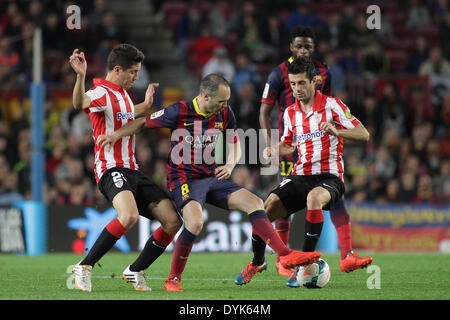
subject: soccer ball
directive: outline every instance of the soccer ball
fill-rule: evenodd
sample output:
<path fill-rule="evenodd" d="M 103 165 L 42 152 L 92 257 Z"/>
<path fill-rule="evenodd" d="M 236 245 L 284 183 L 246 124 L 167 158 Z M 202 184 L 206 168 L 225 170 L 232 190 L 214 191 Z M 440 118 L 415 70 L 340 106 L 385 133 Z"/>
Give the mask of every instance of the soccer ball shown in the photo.
<path fill-rule="evenodd" d="M 330 278 L 330 271 L 328 263 L 324 259 L 320 259 L 315 262 L 305 267 L 306 266 L 299 267 L 297 274 L 297 280 L 300 285 L 307 288 L 322 288 L 329 282 Z"/>

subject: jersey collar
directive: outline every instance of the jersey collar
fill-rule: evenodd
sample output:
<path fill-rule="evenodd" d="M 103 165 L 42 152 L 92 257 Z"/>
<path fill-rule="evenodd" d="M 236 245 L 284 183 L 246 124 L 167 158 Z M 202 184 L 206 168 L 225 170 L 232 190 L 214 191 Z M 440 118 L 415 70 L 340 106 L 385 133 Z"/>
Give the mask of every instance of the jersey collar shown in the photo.
<path fill-rule="evenodd" d="M 94 78 L 93 81 L 94 85 L 98 86 L 101 85 L 106 86 L 116 91 L 121 91 L 125 90 L 121 87 L 109 81 L 108 81 L 104 78 Z"/>
<path fill-rule="evenodd" d="M 206 118 L 210 117 L 213 114 L 211 113 L 203 113 L 200 109 L 198 105 L 197 100 L 198 96 L 196 97 L 192 100 L 194 108 L 197 114 L 198 114 Z"/>
<path fill-rule="evenodd" d="M 320 91 L 316 90 L 315 91 L 315 96 L 313 106 L 311 111 L 318 111 L 321 109 L 322 105 L 323 94 Z M 296 97 L 295 99 L 295 105 L 294 109 L 303 113 L 303 112 L 301 109 L 300 102 Z"/>

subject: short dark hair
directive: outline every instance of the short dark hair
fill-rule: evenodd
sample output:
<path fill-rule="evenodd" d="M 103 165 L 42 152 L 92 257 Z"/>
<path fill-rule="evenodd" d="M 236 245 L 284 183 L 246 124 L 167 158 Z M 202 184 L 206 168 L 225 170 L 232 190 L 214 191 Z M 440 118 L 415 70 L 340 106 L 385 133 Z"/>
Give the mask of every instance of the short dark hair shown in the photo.
<path fill-rule="evenodd" d="M 210 96 L 215 96 L 217 92 L 220 85 L 224 85 L 228 87 L 230 87 L 230 85 L 228 81 L 222 76 L 221 75 L 212 73 L 206 76 L 201 80 L 200 85 L 200 93 L 207 92 Z"/>
<path fill-rule="evenodd" d="M 110 72 L 117 64 L 125 70 L 130 68 L 133 65 L 137 63 L 142 63 L 145 58 L 143 52 L 138 49 L 134 46 L 129 44 L 119 44 L 114 47 L 109 54 L 107 60 L 107 68 Z"/>
<path fill-rule="evenodd" d="M 315 34 L 312 28 L 311 27 L 297 26 L 292 29 L 291 30 L 289 38 L 289 42 L 292 43 L 296 37 L 302 37 L 311 38 L 315 43 Z"/>
<path fill-rule="evenodd" d="M 314 64 L 311 58 L 309 57 L 303 57 L 295 59 L 292 63 L 289 64 L 288 69 L 288 74 L 292 74 L 296 75 L 297 74 L 306 73 L 307 76 L 310 81 L 316 76 L 316 72 Z"/>

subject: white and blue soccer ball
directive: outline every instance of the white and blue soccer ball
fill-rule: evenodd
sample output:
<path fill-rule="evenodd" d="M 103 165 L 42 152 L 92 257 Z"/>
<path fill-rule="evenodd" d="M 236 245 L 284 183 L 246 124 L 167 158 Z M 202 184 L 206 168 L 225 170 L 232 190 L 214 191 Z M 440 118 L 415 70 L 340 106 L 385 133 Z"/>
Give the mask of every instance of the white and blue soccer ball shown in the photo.
<path fill-rule="evenodd" d="M 330 278 L 330 269 L 328 264 L 324 259 L 320 259 L 315 262 L 307 266 L 303 266 L 298 268 L 297 275 L 297 280 L 300 286 L 307 288 L 322 288 L 329 282 Z"/>

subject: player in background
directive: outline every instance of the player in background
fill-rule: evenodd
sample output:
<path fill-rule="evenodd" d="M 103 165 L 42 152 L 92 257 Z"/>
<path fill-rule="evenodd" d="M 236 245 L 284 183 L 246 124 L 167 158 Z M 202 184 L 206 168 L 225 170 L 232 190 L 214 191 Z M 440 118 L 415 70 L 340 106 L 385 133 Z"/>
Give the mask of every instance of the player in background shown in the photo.
<path fill-rule="evenodd" d="M 296 101 L 289 82 L 287 69 L 294 59 L 302 57 L 312 57 L 315 46 L 315 36 L 313 31 L 310 27 L 297 26 L 291 30 L 289 41 L 292 57 L 284 61 L 272 70 L 267 80 L 261 101 L 260 114 L 260 126 L 266 133 L 266 145 L 271 147 L 271 131 L 272 127 L 270 115 L 275 104 L 278 102 L 278 128 L 281 135 L 284 130 L 283 114 L 287 107 Z M 362 258 L 352 251 L 352 247 L 350 217 L 346 209 L 343 199 L 341 199 L 331 206 L 330 217 L 336 229 L 337 233 L 341 256 L 340 263 L 340 270 L 348 272 L 362 267 L 367 264 L 368 260 L 372 260 L 370 257 Z M 316 78 L 315 79 L 315 86 L 318 91 L 328 96 L 332 96 L 331 81 L 331 76 L 328 67 L 323 63 L 313 59 Z M 278 178 L 280 182 L 291 174 L 295 163 L 298 158 L 298 153 L 296 149 L 292 154 L 281 157 Z M 284 243 L 288 244 L 291 219 L 290 215 L 288 217 L 275 220 L 275 227 Z M 293 270 L 288 270 L 282 267 L 277 259 L 276 267 L 280 275 L 290 275 Z M 305 243 L 309 236 L 305 232 Z"/>
<path fill-rule="evenodd" d="M 281 182 L 279 186 L 270 193 L 264 204 L 268 216 L 271 221 L 287 217 L 294 212 L 307 208 L 305 231 L 308 236 L 305 240 L 304 251 L 314 251 L 321 233 L 324 218 L 322 210 L 337 202 L 345 192 L 344 181 L 343 138 L 361 141 L 368 141 L 370 136 L 364 126 L 351 114 L 349 109 L 340 99 L 327 96 L 316 89 L 316 78 L 315 67 L 310 57 L 296 59 L 287 67 L 288 77 L 296 101 L 288 107 L 283 114 L 284 130 L 280 141 L 277 146 L 268 146 L 264 151 L 264 157 L 271 160 L 293 153 L 296 148 L 299 156 L 290 176 Z M 266 243 L 255 235 L 256 240 L 253 247 L 254 253 L 253 264 L 260 264 L 264 259 Z M 295 270 L 287 282 L 289 287 L 298 287 Z M 242 277 L 241 273 L 236 279 Z"/>
<path fill-rule="evenodd" d="M 251 192 L 229 180 L 233 169 L 240 159 L 241 149 L 236 129 L 236 122 L 234 114 L 228 103 L 230 96 L 230 86 L 226 79 L 219 75 L 211 74 L 201 80 L 199 94 L 192 101 L 183 101 L 173 104 L 142 119 L 137 119 L 111 134 L 99 138 L 100 147 L 110 148 L 121 138 L 135 133 L 144 127 L 153 128 L 170 128 L 172 133 L 171 138 L 171 150 L 168 156 L 168 168 L 167 185 L 170 194 L 184 220 L 184 227 L 175 244 L 170 274 L 165 283 L 165 290 L 170 291 L 183 291 L 180 284 L 181 276 L 195 240 L 202 230 L 204 221 L 203 210 L 205 202 L 227 210 L 239 210 L 247 213 L 254 232 L 280 256 L 280 263 L 287 268 L 294 266 L 311 264 L 320 257 L 320 253 L 316 252 L 305 253 L 288 249 L 280 238 L 267 218 L 262 200 Z M 230 152 L 224 165 L 216 167 L 214 149 L 220 132 L 226 133 L 225 140 Z M 263 261 L 259 266 L 253 267 L 252 272 L 259 272 L 268 266 Z"/>
<path fill-rule="evenodd" d="M 106 151 L 95 146 L 95 175 L 99 189 L 112 204 L 119 216 L 110 222 L 104 229 L 86 256 L 74 267 L 75 285 L 80 291 L 92 291 L 91 274 L 94 266 L 137 221 L 139 215 L 158 220 L 162 224 L 148 240 L 136 261 L 124 270 L 122 277 L 140 291 L 151 291 L 146 282 L 144 272 L 164 251 L 167 245 L 171 243 L 182 224 L 181 220 L 167 194 L 140 172 L 135 157 L 135 135 L 118 140 L 112 150 Z M 81 109 L 89 115 L 93 128 L 94 142 L 101 135 L 118 129 L 138 116 L 147 114 L 153 102 L 153 94 L 158 84 L 150 84 L 146 92 L 144 102 L 134 105 L 126 90 L 130 88 L 137 79 L 141 64 L 144 59 L 144 54 L 132 45 L 120 44 L 113 48 L 108 57 L 106 78 L 94 78 L 94 87 L 85 93 L 85 81 L 87 64 L 84 53 L 75 48 L 69 60 L 71 66 L 78 76 L 73 91 L 73 105 L 75 109 Z"/>

